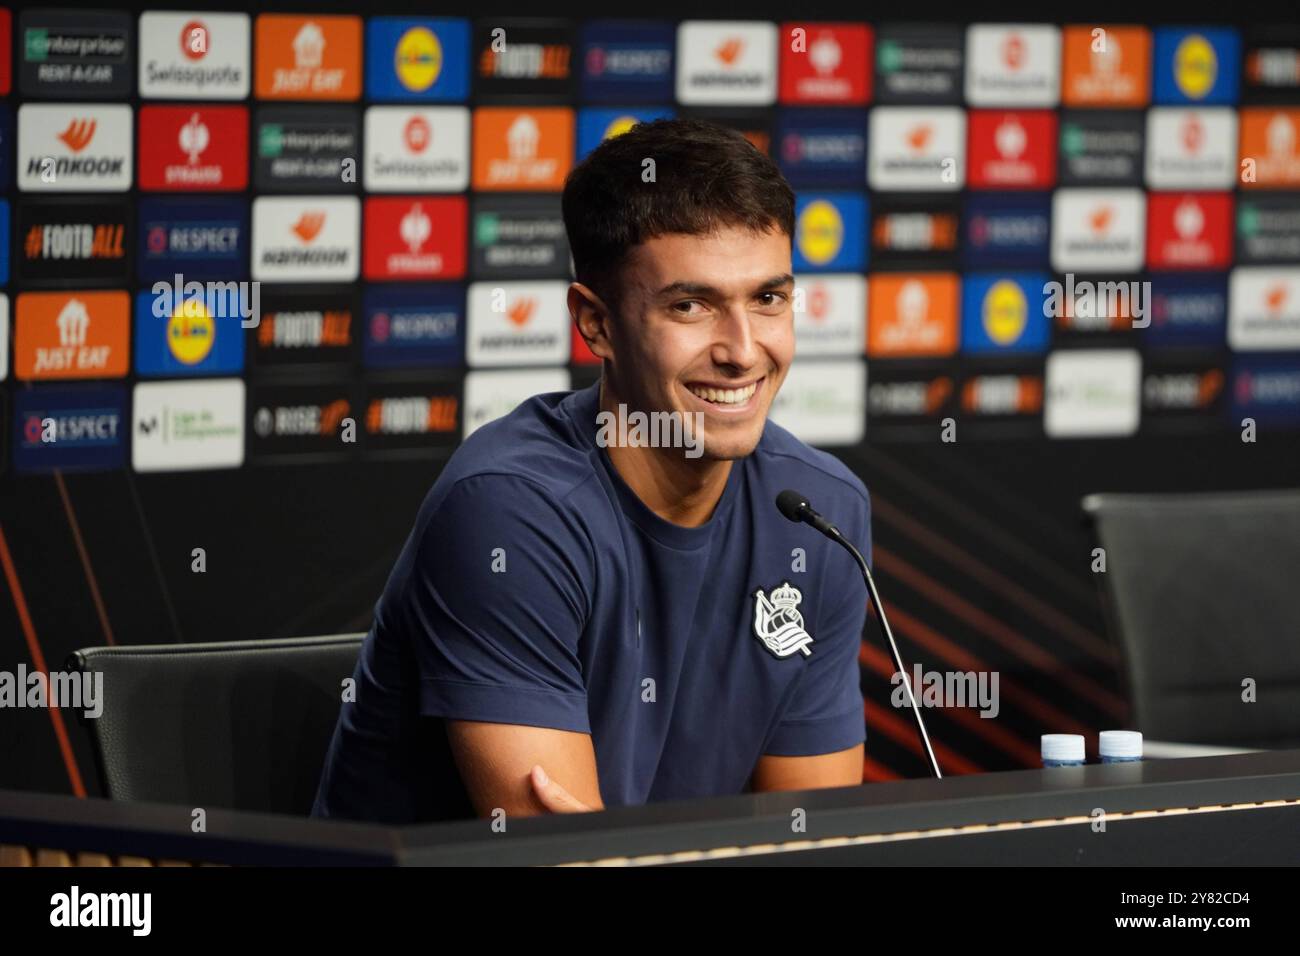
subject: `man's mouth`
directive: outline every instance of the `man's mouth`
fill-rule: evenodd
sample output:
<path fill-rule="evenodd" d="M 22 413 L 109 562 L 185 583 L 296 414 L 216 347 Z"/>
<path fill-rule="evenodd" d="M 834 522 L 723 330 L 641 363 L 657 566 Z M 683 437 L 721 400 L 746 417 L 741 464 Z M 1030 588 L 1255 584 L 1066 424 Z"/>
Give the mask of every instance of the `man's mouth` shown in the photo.
<path fill-rule="evenodd" d="M 747 405 L 765 379 L 760 379 L 746 385 L 737 387 L 723 387 L 702 383 L 691 383 L 687 385 L 687 389 L 698 398 L 710 404 L 722 407 L 739 408 Z"/>

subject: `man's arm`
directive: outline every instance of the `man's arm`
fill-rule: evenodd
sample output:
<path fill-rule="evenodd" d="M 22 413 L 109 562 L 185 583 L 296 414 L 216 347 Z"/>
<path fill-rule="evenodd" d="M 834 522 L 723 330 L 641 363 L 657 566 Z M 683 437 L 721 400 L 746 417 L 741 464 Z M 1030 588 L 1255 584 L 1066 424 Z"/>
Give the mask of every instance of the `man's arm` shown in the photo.
<path fill-rule="evenodd" d="M 785 756 L 763 755 L 757 763 L 752 780 L 752 789 L 756 792 L 812 789 L 829 787 L 856 786 L 863 782 L 864 744 L 858 745 L 838 752 L 808 756 Z"/>
<path fill-rule="evenodd" d="M 592 742 L 589 734 L 529 726 L 455 720 L 448 720 L 447 730 L 453 756 L 477 816 L 488 817 L 497 809 L 504 810 L 508 817 L 529 816 L 553 812 L 577 812 L 603 809 Z M 540 766 L 545 773 L 539 776 L 533 768 Z"/>

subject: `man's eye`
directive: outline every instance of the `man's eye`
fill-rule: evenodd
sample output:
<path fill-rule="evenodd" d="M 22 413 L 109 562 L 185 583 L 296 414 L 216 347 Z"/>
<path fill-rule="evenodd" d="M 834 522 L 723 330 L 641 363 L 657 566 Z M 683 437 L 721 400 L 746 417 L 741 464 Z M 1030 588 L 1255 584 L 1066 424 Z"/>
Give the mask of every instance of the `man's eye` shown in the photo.
<path fill-rule="evenodd" d="M 675 311 L 682 315 L 697 314 L 704 306 L 697 300 L 685 300 L 673 304 L 671 308 Z M 692 308 L 699 305 L 700 309 Z"/>
<path fill-rule="evenodd" d="M 775 292 L 766 292 L 760 294 L 758 298 L 761 305 L 766 307 L 782 305 L 788 299 L 783 293 Z"/>

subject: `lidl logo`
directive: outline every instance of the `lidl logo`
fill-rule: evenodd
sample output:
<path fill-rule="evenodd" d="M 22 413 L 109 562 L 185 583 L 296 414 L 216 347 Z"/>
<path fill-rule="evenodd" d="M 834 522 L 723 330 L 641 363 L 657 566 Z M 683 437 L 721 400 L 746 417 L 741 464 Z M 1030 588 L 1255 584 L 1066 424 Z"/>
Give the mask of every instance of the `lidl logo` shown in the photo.
<path fill-rule="evenodd" d="M 369 21 L 367 27 L 366 85 L 369 98 L 380 100 L 458 101 L 467 98 L 469 86 L 469 22 L 460 18 L 425 18 L 377 17 Z"/>
<path fill-rule="evenodd" d="M 865 237 L 867 214 L 867 201 L 865 195 L 849 193 L 837 194 L 828 193 L 798 196 L 796 206 L 796 233 L 794 241 L 794 266 L 797 271 L 858 271 L 865 267 L 866 251 Z"/>
<path fill-rule="evenodd" d="M 1231 28 L 1188 29 L 1184 28 L 1158 28 L 1155 32 L 1155 76 L 1153 99 L 1156 104 L 1231 104 L 1237 101 L 1241 68 L 1241 42 L 1238 32 Z"/>
<path fill-rule="evenodd" d="M 967 275 L 963 281 L 962 320 L 961 338 L 963 351 L 971 353 L 1024 353 L 1043 352 L 1048 348 L 1050 324 L 1044 313 L 1045 291 L 1048 275 L 1036 273 L 1015 273 L 999 275 Z"/>
<path fill-rule="evenodd" d="M 134 351 L 136 372 L 143 376 L 176 376 L 239 373 L 244 367 L 245 338 L 241 322 L 240 302 L 224 296 L 215 297 L 193 296 L 174 301 L 170 289 L 162 293 L 144 292 L 137 295 L 135 306 Z"/>

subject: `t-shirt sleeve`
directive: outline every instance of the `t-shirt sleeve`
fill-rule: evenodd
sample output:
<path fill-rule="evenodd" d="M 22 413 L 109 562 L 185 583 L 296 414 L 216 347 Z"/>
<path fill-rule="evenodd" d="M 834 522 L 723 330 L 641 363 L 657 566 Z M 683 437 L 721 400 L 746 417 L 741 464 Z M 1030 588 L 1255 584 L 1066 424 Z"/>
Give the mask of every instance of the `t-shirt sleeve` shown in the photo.
<path fill-rule="evenodd" d="M 842 548 L 828 541 L 826 579 L 822 594 L 837 601 L 832 612 L 820 620 L 806 665 L 763 752 L 775 756 L 809 756 L 845 750 L 865 741 L 864 704 L 860 686 L 859 654 L 867 608 L 867 593 L 855 560 Z M 870 563 L 870 507 L 865 488 L 861 488 L 862 499 L 853 520 L 838 526 Z"/>
<path fill-rule="evenodd" d="M 579 643 L 590 609 L 589 591 L 594 571 L 591 546 L 575 516 L 563 509 L 549 493 L 530 480 L 503 475 L 486 475 L 462 479 L 435 508 L 423 527 L 402 601 L 420 677 L 420 713 L 454 719 L 527 725 L 590 733 Z"/>

